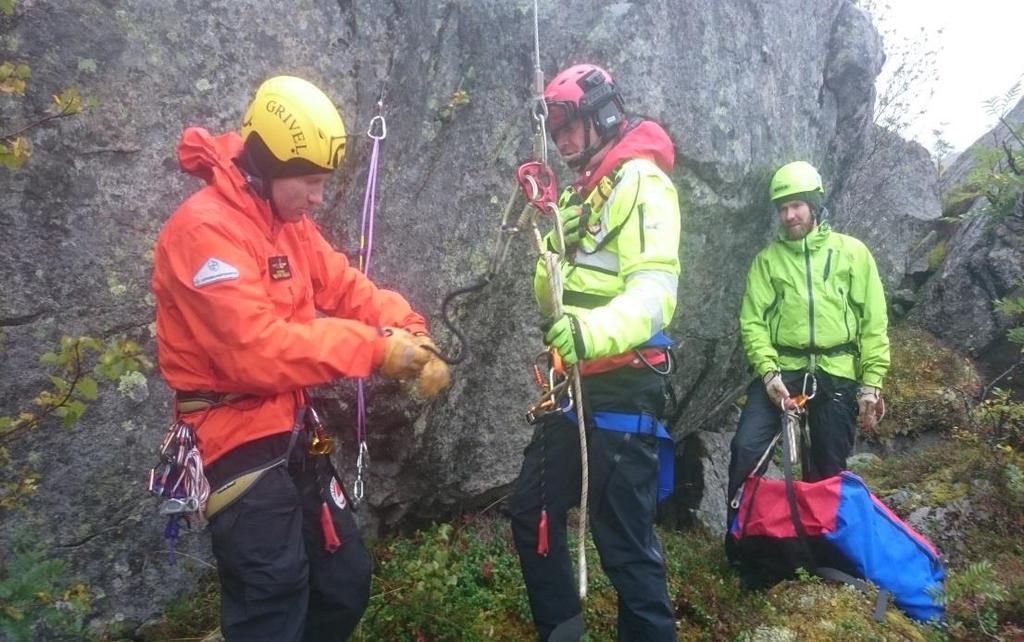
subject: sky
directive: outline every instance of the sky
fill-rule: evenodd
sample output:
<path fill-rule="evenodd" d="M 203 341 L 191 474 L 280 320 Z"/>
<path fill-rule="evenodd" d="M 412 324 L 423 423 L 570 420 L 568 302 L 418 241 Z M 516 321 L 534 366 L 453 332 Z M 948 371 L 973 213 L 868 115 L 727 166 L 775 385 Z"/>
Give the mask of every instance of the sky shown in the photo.
<path fill-rule="evenodd" d="M 934 148 L 933 129 L 940 128 L 955 151 L 963 150 L 995 125 L 995 118 L 986 112 L 984 100 L 1003 95 L 1016 81 L 1024 79 L 1024 0 L 888 0 L 888 7 L 879 9 L 876 21 L 884 35 L 890 28 L 898 41 L 913 42 L 926 35 L 937 54 L 935 69 L 934 96 L 924 107 L 927 112 L 905 131 L 905 137 L 916 139 L 929 150 Z M 891 71 L 896 62 L 890 56 L 879 80 L 879 92 L 883 86 L 885 74 Z M 887 42 L 887 52 L 894 48 Z"/>

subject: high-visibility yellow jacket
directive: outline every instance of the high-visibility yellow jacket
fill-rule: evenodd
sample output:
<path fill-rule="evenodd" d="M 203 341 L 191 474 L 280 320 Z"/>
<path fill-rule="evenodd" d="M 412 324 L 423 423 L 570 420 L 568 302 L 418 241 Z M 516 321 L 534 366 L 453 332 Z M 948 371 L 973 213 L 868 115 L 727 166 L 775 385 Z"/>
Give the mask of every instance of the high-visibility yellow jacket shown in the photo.
<path fill-rule="evenodd" d="M 561 263 L 564 311 L 579 318 L 585 346 L 584 361 L 626 353 L 645 343 L 669 324 L 675 312 L 679 267 L 680 212 L 676 190 L 666 172 L 671 171 L 674 158 L 671 140 L 658 124 L 646 120 L 627 132 L 607 156 L 601 167 L 611 167 L 605 175 L 610 179 L 600 185 L 601 171 L 585 173 L 588 183 L 567 188 L 560 198 L 560 208 L 574 201 L 589 204 L 601 215 L 580 243 L 578 250 Z M 544 315 L 551 316 L 551 308 L 547 272 L 542 258 L 537 265 L 534 284 L 535 296 Z"/>

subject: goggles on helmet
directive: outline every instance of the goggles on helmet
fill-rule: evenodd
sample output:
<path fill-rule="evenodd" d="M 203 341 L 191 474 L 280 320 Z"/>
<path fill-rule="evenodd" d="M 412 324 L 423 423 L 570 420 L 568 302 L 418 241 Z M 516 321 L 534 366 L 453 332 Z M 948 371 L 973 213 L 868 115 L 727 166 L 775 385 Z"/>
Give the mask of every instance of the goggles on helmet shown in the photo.
<path fill-rule="evenodd" d="M 549 132 L 552 136 L 557 132 L 565 128 L 578 118 L 578 112 L 576 104 L 570 101 L 546 101 L 548 113 L 547 119 Z"/>

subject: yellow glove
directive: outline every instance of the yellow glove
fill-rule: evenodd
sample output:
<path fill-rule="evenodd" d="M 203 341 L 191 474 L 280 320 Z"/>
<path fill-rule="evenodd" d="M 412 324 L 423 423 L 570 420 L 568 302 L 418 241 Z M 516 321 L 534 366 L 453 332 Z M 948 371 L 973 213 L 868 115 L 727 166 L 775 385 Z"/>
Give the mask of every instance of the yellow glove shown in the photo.
<path fill-rule="evenodd" d="M 414 398 L 431 401 L 443 390 L 449 387 L 451 381 L 449 368 L 445 362 L 434 355 L 421 370 L 412 387 L 411 393 Z"/>
<path fill-rule="evenodd" d="M 380 373 L 387 377 L 399 380 L 415 378 L 434 355 L 422 346 L 418 338 L 407 331 L 399 328 L 384 328 L 385 351 L 383 359 L 379 367 Z"/>
<path fill-rule="evenodd" d="M 439 350 L 436 345 L 428 334 L 424 332 L 417 332 L 413 334 L 416 344 L 434 353 L 439 353 Z"/>

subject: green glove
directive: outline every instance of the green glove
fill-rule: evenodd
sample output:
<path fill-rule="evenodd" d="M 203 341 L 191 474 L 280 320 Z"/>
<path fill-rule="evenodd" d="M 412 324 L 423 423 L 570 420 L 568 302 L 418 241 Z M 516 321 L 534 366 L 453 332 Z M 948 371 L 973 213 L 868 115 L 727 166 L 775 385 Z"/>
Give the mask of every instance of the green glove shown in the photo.
<path fill-rule="evenodd" d="M 560 209 L 559 214 L 565 240 L 566 251 L 571 251 L 579 245 L 581 238 L 587 234 L 587 228 L 583 221 L 591 209 L 586 205 L 574 205 Z M 547 246 L 552 251 L 557 251 L 557 231 L 553 229 L 547 236 Z"/>
<path fill-rule="evenodd" d="M 565 314 L 546 331 L 544 340 L 546 344 L 557 349 L 564 363 L 568 365 L 573 365 L 586 358 L 586 348 L 584 338 L 584 330 L 581 322 L 575 315 Z"/>

